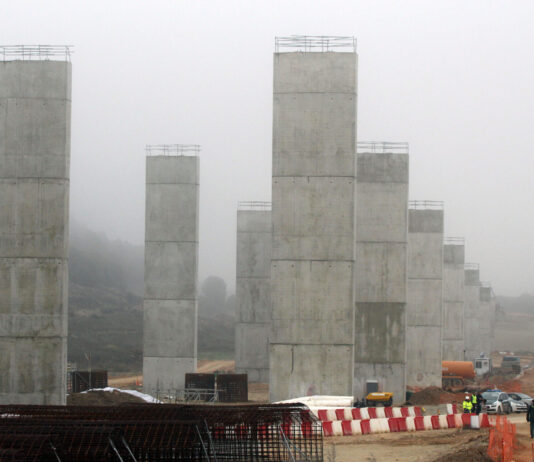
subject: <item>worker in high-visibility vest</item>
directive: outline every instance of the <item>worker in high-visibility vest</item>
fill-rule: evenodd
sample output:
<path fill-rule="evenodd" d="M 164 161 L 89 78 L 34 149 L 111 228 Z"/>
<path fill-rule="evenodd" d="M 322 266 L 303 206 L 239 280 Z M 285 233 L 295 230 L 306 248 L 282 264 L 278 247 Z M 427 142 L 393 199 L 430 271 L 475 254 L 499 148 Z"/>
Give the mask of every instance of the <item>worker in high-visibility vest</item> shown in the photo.
<path fill-rule="evenodd" d="M 473 393 L 471 396 L 472 410 L 473 412 L 477 414 L 479 413 L 478 408 L 478 403 L 476 394 Z"/>
<path fill-rule="evenodd" d="M 467 394 L 463 402 L 463 412 L 466 413 L 472 413 L 473 405 L 471 401 L 471 399 Z"/>

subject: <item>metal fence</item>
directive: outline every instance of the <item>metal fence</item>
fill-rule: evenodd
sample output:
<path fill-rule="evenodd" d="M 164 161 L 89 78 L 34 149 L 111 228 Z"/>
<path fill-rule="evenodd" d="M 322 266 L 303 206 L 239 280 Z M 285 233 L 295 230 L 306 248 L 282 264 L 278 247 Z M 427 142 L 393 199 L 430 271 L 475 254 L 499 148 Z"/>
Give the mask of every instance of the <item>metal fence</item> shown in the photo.
<path fill-rule="evenodd" d="M 409 142 L 396 142 L 374 141 L 362 141 L 357 143 L 357 153 L 385 153 L 408 154 L 409 152 Z"/>
<path fill-rule="evenodd" d="M 192 144 L 160 144 L 158 145 L 148 145 L 145 147 L 146 155 L 149 156 L 197 156 L 200 152 L 200 145 Z"/>
<path fill-rule="evenodd" d="M 73 52 L 73 47 L 69 45 L 8 45 L 6 46 L 0 46 L 0 58 L 2 61 L 23 60 L 27 61 L 34 60 L 59 60 L 70 61 L 71 55 Z"/>
<path fill-rule="evenodd" d="M 349 36 L 318 36 L 296 35 L 281 37 L 275 37 L 275 52 L 279 53 L 281 49 L 305 52 L 319 52 L 340 51 L 344 50 L 354 52 L 356 51 L 356 38 Z"/>
<path fill-rule="evenodd" d="M 322 426 L 315 416 L 303 405 L 245 405 L 239 406 L 138 404 L 109 407 L 105 406 L 0 406 L 0 460 L 79 461 L 229 461 L 270 461 L 274 462 L 305 461 L 316 462 L 323 461 L 323 443 Z"/>
<path fill-rule="evenodd" d="M 418 200 L 417 200 L 409 200 L 409 209 L 416 210 L 443 210 L 444 205 L 443 201 Z"/>

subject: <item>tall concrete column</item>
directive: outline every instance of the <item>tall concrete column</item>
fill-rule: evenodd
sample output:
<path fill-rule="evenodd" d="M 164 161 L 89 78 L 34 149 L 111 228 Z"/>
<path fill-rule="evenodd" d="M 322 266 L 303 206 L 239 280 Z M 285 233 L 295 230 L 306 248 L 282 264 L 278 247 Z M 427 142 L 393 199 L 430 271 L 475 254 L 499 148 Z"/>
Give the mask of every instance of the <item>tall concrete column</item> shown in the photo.
<path fill-rule="evenodd" d="M 270 340 L 270 396 L 273 401 L 312 394 L 351 395 L 353 379 L 354 311 L 355 177 L 356 109 L 356 56 L 353 39 L 316 37 L 277 39 L 277 50 L 290 50 L 281 46 L 293 47 L 304 51 L 274 53 L 272 217 L 273 237 L 271 277 L 272 297 L 272 326 Z M 332 52 L 329 44 L 347 48 L 349 52 Z"/>
<path fill-rule="evenodd" d="M 198 145 L 162 145 L 147 147 L 146 172 L 145 260 L 143 383 L 144 391 L 151 394 L 184 389 L 185 373 L 195 372 L 197 359 L 197 313 L 199 172 Z"/>
<path fill-rule="evenodd" d="M 271 260 L 271 247 L 272 243 L 271 204 L 267 202 L 244 202 L 239 204 L 237 215 L 237 247 L 236 270 L 236 315 L 235 348 L 236 373 L 247 373 L 249 382 L 260 382 L 265 383 L 269 381 L 269 337 L 271 314 L 271 299 L 270 282 Z"/>
<path fill-rule="evenodd" d="M 479 352 L 484 354 L 489 357 L 492 350 L 492 337 L 494 334 L 493 324 L 494 326 L 494 314 L 495 308 L 493 298 L 493 291 L 490 283 L 481 283 L 480 289 L 479 308 L 479 319 L 478 346 Z"/>
<path fill-rule="evenodd" d="M 406 262 L 407 258 L 409 165 L 408 143 L 382 143 L 362 142 L 358 144 L 357 165 L 357 207 L 355 308 L 355 358 L 353 396 L 358 397 L 367 396 L 367 384 L 378 382 L 379 390 L 393 392 L 395 403 L 405 402 L 406 315 Z"/>
<path fill-rule="evenodd" d="M 0 47 L 0 56 L 12 61 L 0 61 L 0 370 L 0 403 L 5 404 L 53 405 L 65 404 L 66 392 L 68 283 L 68 240 L 71 88 L 71 68 L 68 47 Z M 35 60 L 26 60 L 33 51 Z"/>
<path fill-rule="evenodd" d="M 475 263 L 467 263 L 465 266 L 465 281 L 464 304 L 464 342 L 465 346 L 464 357 L 464 361 L 471 361 L 481 355 L 479 335 L 480 323 L 480 276 L 479 265 Z"/>
<path fill-rule="evenodd" d="M 465 246 L 463 238 L 447 238 L 444 245 L 443 254 L 444 261 L 443 272 L 443 338 L 442 359 L 449 361 L 463 361 L 464 357 L 464 308 L 465 274 L 464 270 L 465 258 Z"/>
<path fill-rule="evenodd" d="M 443 264 L 443 228 L 444 224 L 443 209 L 443 203 L 434 201 L 411 201 L 409 212 L 407 305 L 407 357 L 406 361 L 407 385 L 415 387 L 441 386 L 442 378 L 441 362 L 442 358 L 442 288 Z"/>

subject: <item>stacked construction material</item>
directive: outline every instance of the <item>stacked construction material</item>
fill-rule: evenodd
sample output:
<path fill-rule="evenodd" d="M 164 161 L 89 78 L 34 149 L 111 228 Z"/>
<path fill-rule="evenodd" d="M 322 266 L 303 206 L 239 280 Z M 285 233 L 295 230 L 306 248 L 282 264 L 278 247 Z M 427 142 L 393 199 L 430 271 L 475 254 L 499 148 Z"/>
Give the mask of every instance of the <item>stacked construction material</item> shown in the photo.
<path fill-rule="evenodd" d="M 293 459 L 298 456 L 314 462 L 322 460 L 323 449 L 321 424 L 304 405 L 267 405 L 235 406 L 171 405 L 133 404 L 135 405 L 90 407 L 80 406 L 0 406 L 0 460 L 49 461 L 105 461 L 109 460 L 138 461 L 200 461 L 221 460 L 244 461 L 257 460 L 279 462 Z"/>

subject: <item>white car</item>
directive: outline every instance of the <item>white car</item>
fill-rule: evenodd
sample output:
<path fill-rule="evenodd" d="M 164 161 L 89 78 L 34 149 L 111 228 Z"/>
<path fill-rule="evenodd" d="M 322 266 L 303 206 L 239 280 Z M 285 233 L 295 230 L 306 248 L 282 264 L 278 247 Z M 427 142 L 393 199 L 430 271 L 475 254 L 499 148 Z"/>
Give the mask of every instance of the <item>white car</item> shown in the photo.
<path fill-rule="evenodd" d="M 514 400 L 524 402 L 527 406 L 527 407 L 533 404 L 533 398 L 530 396 L 523 393 L 512 392 L 507 394 Z"/>
<path fill-rule="evenodd" d="M 510 403 L 512 407 L 512 410 L 514 413 L 525 412 L 527 411 L 527 406 L 524 402 L 512 399 L 510 399 Z"/>
<path fill-rule="evenodd" d="M 486 401 L 484 407 L 485 412 L 489 414 L 507 414 L 513 412 L 513 409 L 510 397 L 505 393 L 504 393 L 499 390 L 489 390 L 481 394 Z"/>

